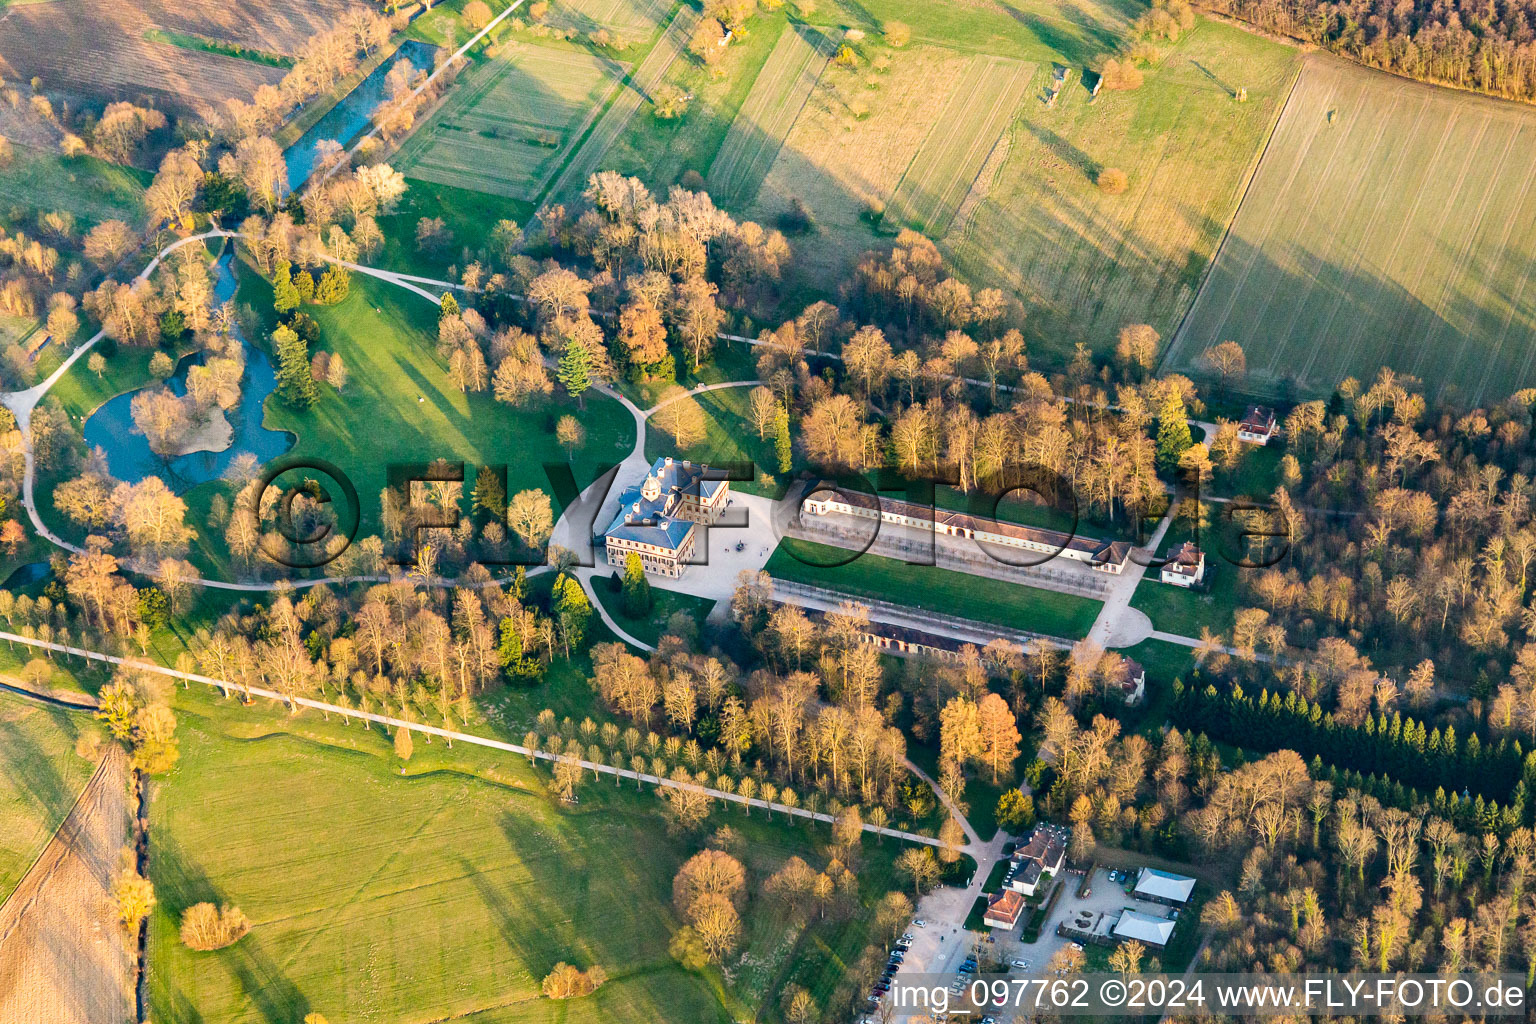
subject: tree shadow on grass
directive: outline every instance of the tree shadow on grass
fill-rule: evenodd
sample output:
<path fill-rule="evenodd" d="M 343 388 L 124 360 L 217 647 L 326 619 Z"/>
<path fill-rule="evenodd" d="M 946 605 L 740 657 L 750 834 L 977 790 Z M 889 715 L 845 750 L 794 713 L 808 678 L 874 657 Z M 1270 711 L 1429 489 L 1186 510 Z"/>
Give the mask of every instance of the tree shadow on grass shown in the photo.
<path fill-rule="evenodd" d="M 44 815 L 50 829 L 65 817 L 77 796 L 55 764 L 56 753 L 44 750 L 31 734 L 13 722 L 0 721 L 0 749 L 7 751 L 6 761 L 8 786 L 30 799 Z M 77 731 L 68 713 L 61 710 L 41 709 L 36 713 L 47 715 L 62 727 L 68 737 L 73 739 Z"/>

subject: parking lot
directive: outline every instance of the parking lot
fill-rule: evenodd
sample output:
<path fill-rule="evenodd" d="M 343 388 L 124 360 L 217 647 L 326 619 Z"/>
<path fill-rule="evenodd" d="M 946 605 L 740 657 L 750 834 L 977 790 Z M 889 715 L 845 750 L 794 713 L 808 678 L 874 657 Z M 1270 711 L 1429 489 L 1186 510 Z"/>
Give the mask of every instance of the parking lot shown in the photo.
<path fill-rule="evenodd" d="M 1012 930 L 1006 939 L 999 933 L 999 941 L 1004 943 L 1010 959 L 1021 958 L 1031 961 L 1030 974 L 1044 971 L 1047 963 L 1056 951 L 1073 940 L 1056 934 L 1057 925 L 1066 920 L 1097 919 L 1100 914 L 1117 912 L 1127 906 L 1157 915 L 1162 910 L 1135 900 L 1125 892 L 1124 885 L 1110 880 L 1108 868 L 1096 868 L 1088 897 L 1079 899 L 1076 895 L 1082 876 L 1069 872 L 1064 874 L 1061 882 L 1066 888 L 1058 898 L 1050 916 L 1043 925 L 1039 941 L 1031 944 L 1021 943 L 1019 929 Z"/>

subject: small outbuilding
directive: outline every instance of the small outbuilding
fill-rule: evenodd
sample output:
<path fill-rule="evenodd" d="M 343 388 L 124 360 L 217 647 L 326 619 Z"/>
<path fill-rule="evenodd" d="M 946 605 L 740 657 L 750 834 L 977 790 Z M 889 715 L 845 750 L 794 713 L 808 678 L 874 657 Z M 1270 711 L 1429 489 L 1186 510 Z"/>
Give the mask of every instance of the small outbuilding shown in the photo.
<path fill-rule="evenodd" d="M 1194 878 L 1144 867 L 1140 872 L 1132 895 L 1139 899 L 1162 904 L 1178 906 L 1188 902 L 1196 882 Z"/>

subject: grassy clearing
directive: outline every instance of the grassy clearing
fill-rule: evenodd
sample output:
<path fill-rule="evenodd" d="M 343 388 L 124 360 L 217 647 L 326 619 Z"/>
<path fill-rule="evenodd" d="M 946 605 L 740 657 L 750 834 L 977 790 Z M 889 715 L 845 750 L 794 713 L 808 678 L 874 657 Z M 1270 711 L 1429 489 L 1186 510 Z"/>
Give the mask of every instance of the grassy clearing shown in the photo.
<path fill-rule="evenodd" d="M 796 118 L 823 71 L 832 52 L 832 42 L 819 32 L 793 23 L 784 29 L 711 165 L 707 179 L 710 195 L 724 205 L 746 204 L 753 199 Z"/>
<path fill-rule="evenodd" d="M 64 819 L 93 771 L 94 764 L 74 754 L 76 739 L 85 730 L 95 731 L 84 716 L 43 705 L 0 691 L 0 778 L 7 781 L 0 789 L 0 904 L 6 900 Z"/>
<path fill-rule="evenodd" d="M 792 978 L 825 999 L 868 932 L 867 910 L 844 923 L 819 922 L 803 932 L 789 929 L 749 903 L 746 952 L 767 999 L 713 973 L 687 974 L 665 952 L 676 923 L 671 906 L 671 879 L 700 840 L 665 834 L 654 795 L 587 779 L 577 806 L 563 808 L 545 794 L 544 775 L 520 760 L 473 748 L 418 742 L 404 774 L 381 732 L 219 702 L 200 690 L 177 692 L 182 722 L 182 766 L 157 789 L 151 815 L 157 851 L 151 863 L 160 903 L 151 928 L 151 997 L 157 1018 L 239 1021 L 295 1020 L 309 1011 L 389 1020 L 464 1017 L 497 1024 L 551 1019 L 727 1021 L 750 1018 Z M 822 862 L 816 847 L 825 832 L 724 810 L 715 817 L 743 833 L 748 868 L 757 881 L 794 853 Z M 255 924 L 251 935 L 227 951 L 193 954 L 176 941 L 177 914 L 204 898 L 236 902 Z M 539 981 L 557 961 L 603 966 L 611 978 L 596 995 L 559 1008 L 538 996 Z M 888 861 L 896 849 L 869 844 L 861 877 L 865 907 L 895 883 Z"/>
<path fill-rule="evenodd" d="M 490 233 L 498 221 L 506 219 L 522 225 L 527 223 L 535 208 L 533 204 L 493 194 L 408 178 L 408 191 L 394 212 L 378 219 L 387 244 L 375 265 L 413 274 L 446 278 L 449 268 L 466 266 L 465 250 L 472 254 L 488 245 Z M 435 253 L 416 249 L 414 232 L 418 221 L 423 217 L 442 219 L 454 243 Z"/>
<path fill-rule="evenodd" d="M 652 610 L 643 616 L 632 617 L 624 610 L 622 595 L 610 589 L 609 582 L 599 578 L 594 583 L 594 591 L 621 628 L 637 639 L 655 646 L 662 636 L 668 633 L 669 620 L 674 614 L 683 613 L 693 621 L 695 630 L 701 630 L 705 619 L 715 605 L 714 600 L 699 598 L 689 594 L 652 587 Z"/>
<path fill-rule="evenodd" d="M 868 554 L 858 556 L 851 562 L 828 569 L 823 566 L 853 557 L 853 552 L 787 537 L 783 539 L 765 567 L 775 577 L 845 592 L 853 595 L 888 600 L 899 594 L 902 604 L 972 620 L 1072 639 L 1085 636 L 1102 606 L 1099 601 L 930 566 L 910 565 L 897 560 Z"/>
<path fill-rule="evenodd" d="M 940 238 L 947 231 L 955 215 L 1024 98 L 1034 66 L 999 57 L 972 57 L 951 97 L 899 183 L 886 216 Z"/>
<path fill-rule="evenodd" d="M 1154 740 L 1161 735 L 1161 731 L 1168 718 L 1173 696 L 1172 685 L 1175 680 L 1189 681 L 1191 670 L 1194 666 L 1197 652 L 1192 648 L 1150 638 L 1128 648 L 1119 649 L 1119 653 L 1140 663 L 1146 670 L 1146 691 L 1142 704 L 1130 709 L 1117 701 L 1107 703 L 1111 713 L 1121 721 L 1127 732 L 1136 731 Z"/>
<path fill-rule="evenodd" d="M 1291 84 L 1299 58 L 1295 50 L 1223 25 L 1202 20 L 1148 70 L 1141 89 L 1090 96 L 1077 66 L 1053 108 L 1040 101 L 1052 73 L 1048 65 L 1037 72 L 1034 92 L 983 171 L 942 244 L 977 284 L 991 284 L 1017 292 L 1032 311 L 1028 331 L 1031 350 L 1064 359 L 1078 340 L 1106 353 L 1125 324 L 1145 321 L 1169 337 L 1192 300 Z M 1102 193 L 1095 182 L 1103 168 L 1121 168 L 1129 178 L 1129 189 L 1119 196 Z M 1234 99 L 1237 88 L 1247 88 L 1247 103 Z"/>
<path fill-rule="evenodd" d="M 152 177 L 150 173 L 89 156 L 69 158 L 17 144 L 13 146 L 14 159 L 0 170 L 0 203 L 21 207 L 28 211 L 61 210 L 74 213 L 84 229 L 114 217 L 136 225 L 142 216 L 142 195 Z"/>
<path fill-rule="evenodd" d="M 1529 176 L 1488 173 L 1536 147 L 1536 113 L 1526 107 L 1411 82 L 1315 54 L 1305 68 L 1209 278 L 1165 360 L 1167 368 L 1193 368 L 1205 347 L 1232 338 L 1247 347 L 1251 388 L 1325 394 L 1347 375 L 1370 380 L 1383 365 L 1422 378 L 1429 397 L 1474 404 L 1499 400 L 1529 382 L 1536 354 L 1536 190 Z"/>
<path fill-rule="evenodd" d="M 633 419 L 616 402 L 590 392 L 583 410 L 567 399 L 557 397 L 535 411 L 512 410 L 487 394 L 463 394 L 451 385 L 434 351 L 436 314 L 434 306 L 391 285 L 356 274 L 349 297 L 337 306 L 308 309 L 322 327 L 322 348 L 342 355 L 351 377 L 343 394 L 325 387 L 318 404 L 302 412 L 286 407 L 276 395 L 268 399 L 265 426 L 293 431 L 299 438 L 291 454 L 325 459 L 352 477 L 363 504 L 363 534 L 373 532 L 378 493 L 384 485 L 389 464 L 428 462 L 438 458 L 465 461 L 467 477 L 480 465 L 507 464 L 509 490 L 552 489 L 542 465 L 569 461 L 554 437 L 554 421 L 565 412 L 577 414 L 588 435 L 571 464 L 578 486 L 586 485 L 633 446 Z M 259 310 L 271 309 L 270 286 L 242 264 L 239 300 Z"/>
<path fill-rule="evenodd" d="M 146 41 L 162 43 L 196 51 L 216 54 L 281 68 L 291 68 L 295 62 L 295 58 L 190 33 L 156 28 L 152 28 L 143 33 Z"/>
<path fill-rule="evenodd" d="M 628 66 L 594 54 L 512 43 L 496 59 L 477 65 L 434 116 L 423 123 L 399 151 L 398 166 L 413 178 L 535 202 L 588 126 L 596 120 L 628 71 Z"/>

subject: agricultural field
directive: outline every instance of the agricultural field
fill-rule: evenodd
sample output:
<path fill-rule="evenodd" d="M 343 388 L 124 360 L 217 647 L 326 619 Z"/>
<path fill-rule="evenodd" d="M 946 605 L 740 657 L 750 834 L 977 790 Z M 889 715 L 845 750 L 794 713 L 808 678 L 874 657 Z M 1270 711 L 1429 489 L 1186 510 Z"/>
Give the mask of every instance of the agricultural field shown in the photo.
<path fill-rule="evenodd" d="M 1081 638 L 1089 631 L 1103 603 L 1097 600 L 998 580 L 929 565 L 911 565 L 896 559 L 868 554 L 856 555 L 843 549 L 787 537 L 781 541 L 764 568 L 775 577 L 843 592 L 853 596 L 887 600 L 898 594 L 901 604 L 977 621 L 1069 639 Z"/>
<path fill-rule="evenodd" d="M 0 904 L 5 901 L 64 819 L 91 775 L 94 764 L 75 754 L 76 741 L 83 728 L 89 728 L 82 717 L 61 709 L 44 707 L 18 696 L 0 691 L 0 777 L 8 782 L 0 791 Z"/>
<path fill-rule="evenodd" d="M 782 143 L 827 64 L 833 44 L 825 35 L 797 24 L 786 26 L 733 123 L 708 172 L 707 188 L 717 203 L 730 207 L 750 202 L 755 196 Z"/>
<path fill-rule="evenodd" d="M 512 43 L 497 59 L 481 65 L 461 82 L 438 113 L 419 128 L 400 151 L 398 167 L 411 178 L 536 202 L 584 133 L 598 117 L 628 71 L 628 66 L 584 52 Z"/>
<path fill-rule="evenodd" d="M 1422 85 L 1314 54 L 1307 62 L 1208 280 L 1163 362 L 1168 369 L 1193 369 L 1207 346 L 1234 339 L 1247 350 L 1251 389 L 1293 389 L 1323 396 L 1347 375 L 1370 380 L 1382 366 L 1422 378 L 1427 396 L 1473 404 L 1494 402 L 1529 383 L 1536 354 L 1536 189 L 1526 163 L 1536 144 L 1536 112 L 1524 106 Z"/>
<path fill-rule="evenodd" d="M 157 29 L 201 37 L 292 57 L 309 38 L 339 22 L 348 11 L 366 8 L 360 0 L 305 0 L 283 5 L 252 5 L 226 0 L 184 5 L 161 0 L 54 0 L 48 3 L 11 6 L 0 21 L 0 75 L 9 82 L 41 77 L 45 92 L 62 91 L 97 101 L 152 98 L 157 104 L 187 111 L 215 107 L 231 97 L 248 100 L 260 84 L 277 84 L 285 70 L 270 64 L 201 51 L 145 38 Z"/>
<path fill-rule="evenodd" d="M 0 909 L 0 1021 L 89 1024 L 130 1019 L 132 1011 L 132 962 L 125 939 L 116 922 L 109 891 L 128 832 L 126 754 L 114 746 L 88 784 L 59 829 L 20 884 Z M 59 770 L 75 755 L 66 753 L 45 764 L 34 764 L 22 779 L 35 779 L 40 772 Z M 1 704 L 0 715 L 9 713 Z"/>
<path fill-rule="evenodd" d="M 600 149 L 600 164 L 586 163 L 566 175 L 564 196 L 574 193 L 578 172 L 594 165 L 638 177 L 660 195 L 691 171 L 703 176 L 709 172 L 791 19 L 788 6 L 775 12 L 759 11 L 743 30 L 736 33 L 713 67 L 706 68 L 691 54 L 668 56 L 668 39 L 679 46 L 687 43 L 686 35 L 678 42 L 670 29 L 643 64 L 658 75 L 648 88 L 652 92 L 662 84 L 673 86 L 691 97 L 685 116 L 669 120 L 657 117 L 655 107 L 641 97 L 620 98 L 584 150 L 585 160 L 596 159 Z M 677 16 L 693 21 L 693 8 L 684 5 Z"/>
<path fill-rule="evenodd" d="M 939 116 L 902 177 L 885 216 L 940 238 L 946 231 L 1022 101 L 1034 70 L 1033 65 L 998 57 L 978 56 L 971 58 Z"/>
<path fill-rule="evenodd" d="M 1085 64 L 1119 48 L 1134 21 L 1146 8 L 1136 0 L 1054 0 L 1050 3 L 1020 3 L 1015 0 L 955 0 L 938 4 L 929 0 L 829 0 L 808 17 L 816 24 L 851 26 L 869 33 L 878 33 L 894 20 L 910 27 L 913 42 L 937 45 L 957 50 L 993 54 L 1029 61 L 1060 61 L 1076 65 Z"/>
<path fill-rule="evenodd" d="M 749 214 L 767 224 L 789 209 L 791 199 L 801 199 L 811 210 L 821 228 L 815 245 L 797 246 L 797 258 L 806 261 L 813 276 L 842 272 L 866 249 L 874 246 L 878 238 L 864 215 L 871 205 L 888 203 L 926 137 L 933 128 L 972 59 L 966 54 L 930 46 L 916 46 L 889 53 L 890 63 L 886 73 L 870 76 L 832 64 L 808 99 L 785 140 Z"/>
<path fill-rule="evenodd" d="M 654 794 L 585 779 L 576 805 L 561 807 L 544 789 L 547 775 L 515 757 L 460 745 L 452 750 L 417 739 L 414 757 L 402 767 L 382 733 L 307 715 L 292 721 L 280 710 L 240 710 L 195 691 L 178 694 L 182 759 L 177 773 L 158 784 L 151 811 L 152 873 L 160 903 L 151 926 L 149 992 L 155 1019 L 263 1023 L 321 1012 L 332 1019 L 423 1020 L 468 1019 L 493 1024 L 556 1019 L 632 1022 L 749 1020 L 792 979 L 824 1000 L 868 933 L 867 911 L 846 922 L 818 922 L 800 932 L 750 902 L 745 913 L 747 966 L 733 984 L 714 971 L 686 973 L 666 952 L 676 922 L 671 903 L 673 876 L 703 840 L 663 830 Z M 825 831 L 725 810 L 715 817 L 741 832 L 750 878 L 761 879 L 794 853 L 821 864 Z M 251 934 L 223 952 L 193 953 L 179 943 L 176 923 L 185 907 L 203 899 L 237 904 L 254 924 Z M 583 968 L 601 964 L 610 978 L 593 996 L 556 1008 L 539 994 L 540 980 L 562 959 Z M 870 843 L 860 875 L 867 902 L 895 886 L 889 860 L 896 848 Z"/>
<path fill-rule="evenodd" d="M 1100 353 L 1111 351 L 1118 331 L 1128 323 L 1150 323 L 1168 338 L 1188 309 L 1294 79 L 1299 58 L 1295 50 L 1215 22 L 1200 21 L 1147 70 L 1140 89 L 1091 96 L 1080 67 L 1074 67 L 1053 108 L 1042 100 L 1053 71 L 1042 66 L 1020 119 L 1009 129 L 941 244 L 977 285 L 994 285 L 1016 292 L 1030 308 L 1030 349 L 1065 358 L 1079 340 Z M 1120 168 L 1129 178 L 1124 194 L 1106 195 L 1095 183 L 1104 168 Z M 1246 88 L 1247 102 L 1236 101 L 1237 90 Z"/>
<path fill-rule="evenodd" d="M 600 115 L 577 147 L 569 156 L 550 189 L 550 196 L 557 198 L 568 198 L 582 193 L 592 173 L 617 166 L 609 157 L 609 151 L 629 129 L 653 92 L 665 81 L 668 73 L 681 57 L 685 66 L 690 58 L 682 57 L 698 21 L 699 13 L 690 4 L 684 4 L 678 8 L 658 40 L 635 68 L 621 91 Z"/>
<path fill-rule="evenodd" d="M 558 28 L 570 28 L 586 34 L 598 29 L 606 28 L 633 42 L 646 39 L 665 18 L 675 0 L 553 0 L 543 23 Z"/>

